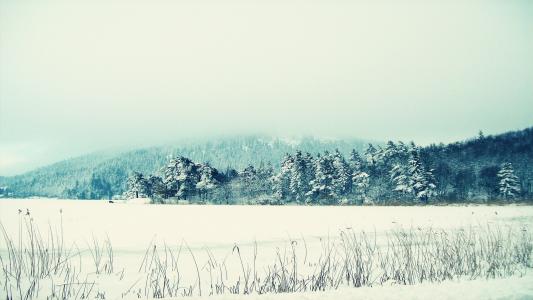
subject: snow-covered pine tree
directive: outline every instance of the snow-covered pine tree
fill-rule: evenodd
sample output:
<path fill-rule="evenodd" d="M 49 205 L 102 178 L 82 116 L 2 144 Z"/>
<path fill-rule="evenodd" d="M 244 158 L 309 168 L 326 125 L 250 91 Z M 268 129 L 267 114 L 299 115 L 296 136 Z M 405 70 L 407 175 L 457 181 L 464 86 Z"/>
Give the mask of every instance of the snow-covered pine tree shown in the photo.
<path fill-rule="evenodd" d="M 333 155 L 333 167 L 334 171 L 332 184 L 333 188 L 335 194 L 340 197 L 348 195 L 352 189 L 352 179 L 350 167 L 343 156 L 337 148 Z"/>
<path fill-rule="evenodd" d="M 208 164 L 199 164 L 198 167 L 199 179 L 195 186 L 198 191 L 201 198 L 205 200 L 209 195 L 219 184 L 218 180 L 215 178 L 217 170 L 212 167 Z"/>
<path fill-rule="evenodd" d="M 434 169 L 432 169 L 427 171 L 426 172 L 426 182 L 427 186 L 426 191 L 426 196 L 428 201 L 433 197 L 437 196 L 437 183 L 435 179 L 434 173 Z"/>
<path fill-rule="evenodd" d="M 309 174 L 309 164 L 306 158 L 301 151 L 297 151 L 294 157 L 293 162 L 290 167 L 290 180 L 289 187 L 290 193 L 292 198 L 298 202 L 302 203 L 305 199 L 305 195 L 309 190 L 309 181 L 310 183 Z"/>
<path fill-rule="evenodd" d="M 334 204 L 337 200 L 335 192 L 333 186 L 333 176 L 334 172 L 333 161 L 332 155 L 327 151 L 321 157 L 319 154 L 315 160 L 315 174 L 314 178 L 310 183 L 310 191 L 306 194 L 308 203 L 313 203 Z"/>
<path fill-rule="evenodd" d="M 126 199 L 139 198 L 147 197 L 148 184 L 146 178 L 145 180 L 144 175 L 138 172 L 134 172 L 133 174 L 129 176 L 127 183 L 127 190 L 125 194 Z"/>
<path fill-rule="evenodd" d="M 354 173 L 362 170 L 363 166 L 363 160 L 359 154 L 355 149 L 352 149 L 352 150 L 349 157 L 349 163 L 352 170 L 352 173 Z"/>
<path fill-rule="evenodd" d="M 390 160 L 396 157 L 398 153 L 398 149 L 396 145 L 393 141 L 388 141 L 385 147 L 383 155 L 384 155 L 385 160 L 389 161 Z"/>
<path fill-rule="evenodd" d="M 369 143 L 367 148 L 365 149 L 364 156 L 369 166 L 374 166 L 376 162 L 376 155 L 377 149 L 370 143 Z"/>
<path fill-rule="evenodd" d="M 306 165 L 305 180 L 307 183 L 307 187 L 306 194 L 310 189 L 310 182 L 314 179 L 315 173 L 315 160 L 313 156 L 308 152 L 304 155 L 304 160 Z"/>
<path fill-rule="evenodd" d="M 150 175 L 146 180 L 148 197 L 153 198 L 165 198 L 167 197 L 166 192 L 166 188 L 162 178 L 158 176 L 152 175 Z"/>
<path fill-rule="evenodd" d="M 196 185 L 197 181 L 195 179 L 192 166 L 189 166 L 183 170 L 177 178 L 178 182 L 178 190 L 176 196 L 180 199 L 186 200 L 193 196 L 196 191 Z"/>
<path fill-rule="evenodd" d="M 162 167 L 161 173 L 163 174 L 163 178 L 162 179 L 167 191 L 169 197 L 175 196 L 177 192 L 178 188 L 178 184 L 177 177 L 179 173 L 179 169 L 178 171 L 179 165 L 178 158 L 171 158 L 167 165 L 163 168 Z"/>
<path fill-rule="evenodd" d="M 352 177 L 354 189 L 355 189 L 355 193 L 359 199 L 360 199 L 363 204 L 369 202 L 368 196 L 368 191 L 370 186 L 369 183 L 369 176 L 367 173 L 360 171 L 356 171 Z"/>
<path fill-rule="evenodd" d="M 380 146 L 378 146 L 375 148 L 375 152 L 373 156 L 373 160 L 375 165 L 377 165 L 381 166 L 386 163 L 386 159 L 387 159 L 385 150 Z"/>
<path fill-rule="evenodd" d="M 301 190 L 303 190 L 302 186 L 303 180 L 303 170 L 302 166 L 303 162 L 301 152 L 297 151 L 294 158 L 294 162 L 291 164 L 289 172 L 290 172 L 289 177 L 289 192 L 291 196 L 292 200 L 300 201 L 300 196 Z"/>
<path fill-rule="evenodd" d="M 407 169 L 408 183 L 409 189 L 414 195 L 416 199 L 418 192 L 423 190 L 424 186 L 424 178 L 423 173 L 424 175 L 422 164 L 419 158 L 418 148 L 413 144 L 410 150 L 410 155 L 409 159 L 407 163 Z"/>
<path fill-rule="evenodd" d="M 394 164 L 390 172 L 391 180 L 393 182 L 394 186 L 394 191 L 399 193 L 401 195 L 406 195 L 411 193 L 412 191 L 410 184 L 409 186 L 409 181 L 407 169 L 405 165 L 398 164 Z"/>
<path fill-rule="evenodd" d="M 290 194 L 290 177 L 292 166 L 294 162 L 294 158 L 287 153 L 284 157 L 281 163 L 281 169 L 279 173 L 273 176 L 272 180 L 273 184 L 273 188 L 274 196 L 282 203 Z"/>
<path fill-rule="evenodd" d="M 511 163 L 503 163 L 500 170 L 497 175 L 500 180 L 499 183 L 499 189 L 501 196 L 505 199 L 512 199 L 518 196 L 520 192 L 520 183 L 518 177 L 514 174 L 514 170 Z"/>
<path fill-rule="evenodd" d="M 259 195 L 269 195 L 272 191 L 272 179 L 274 172 L 274 170 L 272 165 L 269 161 L 265 164 L 261 162 L 259 167 L 257 170 L 257 191 Z"/>
<path fill-rule="evenodd" d="M 396 146 L 396 151 L 398 155 L 402 158 L 404 158 L 408 157 L 409 153 L 409 148 L 403 141 L 399 141 L 397 145 Z"/>
<path fill-rule="evenodd" d="M 413 143 L 411 148 L 410 155 L 407 168 L 408 172 L 408 182 L 409 188 L 412 192 L 417 200 L 424 203 L 428 202 L 430 198 L 434 196 L 436 187 L 433 181 L 433 177 L 431 171 L 426 171 L 424 167 L 420 158 L 419 150 Z"/>
<path fill-rule="evenodd" d="M 245 197 L 250 199 L 256 197 L 258 193 L 258 177 L 256 169 L 253 165 L 249 165 L 239 173 L 239 178 L 240 194 Z"/>
<path fill-rule="evenodd" d="M 408 145 L 401 141 L 399 141 L 396 146 L 396 156 L 391 160 L 394 162 L 401 164 L 406 164 L 410 156 L 410 150 Z"/>
<path fill-rule="evenodd" d="M 412 188 L 409 183 L 409 179 L 410 175 L 409 172 L 408 163 L 410 156 L 410 149 L 402 142 L 400 141 L 396 144 L 389 142 L 387 147 L 388 163 L 392 165 L 389 173 L 392 184 L 392 190 L 397 193 L 397 197 L 401 197 L 399 198 L 402 199 L 408 196 L 413 192 Z"/>
<path fill-rule="evenodd" d="M 199 176 L 197 170 L 198 166 L 189 159 L 185 157 L 179 157 L 172 159 L 163 171 L 164 177 L 163 181 L 172 195 L 174 195 L 181 199 L 187 199 L 196 192 L 196 186 Z"/>
<path fill-rule="evenodd" d="M 415 177 L 415 185 L 412 187 L 415 192 L 416 199 L 423 203 L 428 203 L 430 198 L 434 197 L 436 194 L 436 186 L 433 178 L 432 171 L 427 171 L 424 173 L 417 174 L 413 177 Z"/>
<path fill-rule="evenodd" d="M 148 196 L 152 198 L 164 199 L 168 197 L 166 187 L 161 177 L 153 175 L 150 175 L 148 179 L 147 178 L 149 192 Z"/>

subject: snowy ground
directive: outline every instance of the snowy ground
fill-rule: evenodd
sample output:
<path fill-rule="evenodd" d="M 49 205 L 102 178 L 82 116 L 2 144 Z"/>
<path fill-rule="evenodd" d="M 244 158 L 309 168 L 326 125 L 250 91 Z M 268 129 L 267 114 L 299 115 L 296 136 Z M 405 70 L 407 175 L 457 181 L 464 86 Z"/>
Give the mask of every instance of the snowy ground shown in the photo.
<path fill-rule="evenodd" d="M 350 288 L 342 288 L 337 290 L 322 292 L 309 292 L 298 294 L 289 293 L 285 294 L 273 294 L 261 295 L 256 299 L 263 300 L 312 300 L 333 299 L 337 300 L 360 299 L 372 300 L 377 299 L 404 299 L 421 300 L 460 299 L 464 300 L 483 299 L 533 299 L 533 272 L 529 272 L 526 276 L 499 279 L 481 280 L 449 281 L 436 284 L 434 283 L 424 283 L 416 285 L 401 285 L 372 287 Z M 251 299 L 245 295 L 237 296 L 233 295 L 210 297 L 194 297 L 191 299 L 244 300 Z"/>
<path fill-rule="evenodd" d="M 114 256 L 114 269 L 112 275 L 88 275 L 98 278 L 98 288 L 106 292 L 106 299 L 118 299 L 141 279 L 138 271 L 149 244 L 176 249 L 187 246 L 182 255 L 195 256 L 201 265 L 212 255 L 218 259 L 227 261 L 229 265 L 240 266 L 233 247 L 237 244 L 243 257 L 249 261 L 253 258 L 254 247 L 257 242 L 258 254 L 257 261 L 259 265 L 273 260 L 278 250 L 290 247 L 292 241 L 298 241 L 299 252 L 303 256 L 303 246 L 305 242 L 305 255 L 312 259 L 314 249 L 320 249 L 323 241 L 334 238 L 342 230 L 366 231 L 379 237 L 386 232 L 400 228 L 434 228 L 450 230 L 473 226 L 485 226 L 489 224 L 533 229 L 533 206 L 454 206 L 432 207 L 321 207 L 275 206 L 199 206 L 126 204 L 101 201 L 86 201 L 33 199 L 29 200 L 0 200 L 0 221 L 11 238 L 16 241 L 20 232 L 19 224 L 26 218 L 32 218 L 35 225 L 44 235 L 50 226 L 54 231 L 62 226 L 65 245 L 75 245 L 84 255 L 84 265 L 90 268 L 91 263 L 88 249 L 95 239 L 101 242 L 108 236 L 112 244 Z M 359 297 L 374 299 L 388 298 L 445 299 L 463 298 L 468 299 L 506 298 L 533 299 L 533 272 L 529 271 L 524 276 L 499 279 L 422 284 L 411 286 L 387 286 L 355 288 L 342 287 L 335 291 L 279 295 L 262 295 L 258 299 L 350 299 Z M 0 254 L 5 257 L 6 247 L 4 240 L 0 238 Z M 234 294 L 210 298 L 235 299 Z M 183 268 L 195 268 L 190 258 Z M 126 297 L 134 297 L 130 293 Z"/>

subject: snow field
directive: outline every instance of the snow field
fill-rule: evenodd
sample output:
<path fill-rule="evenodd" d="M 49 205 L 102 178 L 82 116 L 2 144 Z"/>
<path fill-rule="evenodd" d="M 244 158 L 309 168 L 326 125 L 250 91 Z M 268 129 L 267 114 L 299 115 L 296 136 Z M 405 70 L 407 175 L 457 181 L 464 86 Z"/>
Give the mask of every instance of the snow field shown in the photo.
<path fill-rule="evenodd" d="M 58 233 L 61 227 L 64 247 L 80 253 L 75 265 L 82 270 L 71 283 L 77 283 L 71 292 L 79 295 L 91 289 L 90 296 L 110 299 L 155 296 L 175 296 L 169 291 L 161 293 L 163 278 L 167 275 L 167 287 L 172 284 L 178 295 L 187 294 L 187 287 L 195 298 L 200 294 L 196 277 L 200 276 L 202 296 L 217 292 L 216 284 L 228 294 L 237 291 L 241 294 L 252 285 L 256 273 L 264 283 L 267 274 L 282 275 L 281 266 L 286 267 L 286 276 L 292 275 L 294 256 L 297 262 L 297 275 L 301 279 L 324 266 L 325 255 L 333 244 L 337 245 L 334 251 L 341 251 L 339 241 L 340 233 L 366 233 L 372 242 L 375 236 L 376 248 L 385 247 L 392 231 L 403 229 L 405 233 L 429 230 L 455 232 L 461 228 L 499 228 L 504 239 L 507 228 L 513 228 L 515 233 L 530 230 L 533 224 L 533 208 L 528 206 L 369 207 L 225 206 L 135 205 L 90 201 L 37 200 L 11 200 L 0 202 L 0 220 L 10 238 L 16 242 L 21 234 L 19 224 L 30 220 L 44 237 L 49 228 Z M 411 286 L 393 284 L 392 280 L 382 285 L 374 283 L 372 288 L 350 289 L 339 283 L 340 290 L 325 292 L 324 296 L 336 298 L 340 293 L 354 297 L 360 293 L 379 296 L 379 290 L 390 291 L 424 293 L 427 286 L 441 287 L 427 282 Z M 39 281 L 40 291 L 36 298 L 45 298 L 55 289 L 56 298 L 60 295 L 58 286 L 66 281 L 63 273 Z M 525 268 L 514 268 L 510 278 L 493 280 L 514 280 L 516 286 L 531 274 Z M 112 264 L 106 254 L 107 236 L 112 246 Z M 312 283 L 293 283 L 293 289 L 311 288 Z M 5 259 L 7 246 L 3 238 L 0 242 L 0 253 Z M 319 293 L 299 292 L 298 297 L 319 297 Z M 95 262 L 95 249 L 100 249 L 101 258 L 97 268 Z M 475 285 L 472 280 L 445 284 Z M 480 275 L 475 282 L 490 282 Z M 108 271 L 105 266 L 113 265 L 113 270 Z M 325 289 L 330 290 L 333 284 L 328 283 Z M 260 297 L 282 297 L 286 296 L 268 295 Z M 291 286 L 286 286 L 285 291 L 291 291 Z M 149 284 L 156 281 L 160 286 Z M 273 266 L 278 268 L 274 273 Z"/>

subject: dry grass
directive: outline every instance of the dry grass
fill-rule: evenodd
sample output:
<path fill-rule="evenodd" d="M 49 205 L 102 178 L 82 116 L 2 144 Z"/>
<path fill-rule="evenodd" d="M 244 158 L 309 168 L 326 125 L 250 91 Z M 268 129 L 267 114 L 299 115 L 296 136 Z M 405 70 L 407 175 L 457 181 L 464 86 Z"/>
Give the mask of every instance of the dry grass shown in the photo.
<path fill-rule="evenodd" d="M 348 229 L 341 231 L 334 237 L 322 239 L 319 246 L 309 249 L 305 239 L 288 240 L 284 248 L 278 248 L 271 260 L 258 266 L 258 244 L 254 243 L 249 256 L 244 255 L 242 247 L 235 245 L 228 255 L 218 260 L 208 248 L 204 249 L 207 259 L 200 262 L 189 246 L 184 241 L 179 247 L 173 248 L 151 242 L 141 258 L 137 272 L 140 277 L 121 293 L 121 297 L 158 298 L 198 295 L 288 293 L 308 291 L 322 291 L 345 286 L 359 287 L 392 284 L 406 285 L 455 279 L 495 278 L 524 274 L 532 266 L 533 236 L 526 228 L 507 227 L 488 225 L 451 230 L 424 228 L 399 229 L 380 236 Z M 109 292 L 100 290 L 97 282 L 90 274 L 113 274 L 115 265 L 113 249 L 109 236 L 102 243 L 93 237 L 86 254 L 91 262 L 88 267 L 81 262 L 83 253 L 75 245 L 65 246 L 62 227 L 54 230 L 50 225 L 47 233 L 43 236 L 30 217 L 21 215 L 19 225 L 19 239 L 15 242 L 0 223 L 5 251 L 0 254 L 0 268 L 1 290 L 7 299 L 105 299 Z M 125 280 L 123 270 L 119 280 Z M 182 262 L 190 265 L 184 269 Z"/>
<path fill-rule="evenodd" d="M 0 228 L 3 239 L 5 251 L 0 256 L 0 264 L 1 270 L 0 277 L 7 299 L 34 299 L 38 298 L 57 299 L 87 299 L 93 296 L 99 292 L 94 290 L 95 282 L 87 281 L 87 273 L 82 273 L 81 252 L 76 245 L 66 246 L 63 239 L 63 232 L 62 221 L 59 229 L 52 229 L 50 224 L 47 234 L 43 236 L 35 225 L 32 217 L 28 214 L 20 216 L 19 227 L 19 238 L 16 242 L 10 237 L 1 222 Z M 109 239 L 104 243 L 103 248 L 99 248 L 98 240 L 92 240 L 93 247 L 89 247 L 89 251 L 95 260 L 95 273 L 100 273 L 102 269 L 109 273 L 113 271 L 113 252 Z M 47 295 L 38 294 L 46 286 Z"/>

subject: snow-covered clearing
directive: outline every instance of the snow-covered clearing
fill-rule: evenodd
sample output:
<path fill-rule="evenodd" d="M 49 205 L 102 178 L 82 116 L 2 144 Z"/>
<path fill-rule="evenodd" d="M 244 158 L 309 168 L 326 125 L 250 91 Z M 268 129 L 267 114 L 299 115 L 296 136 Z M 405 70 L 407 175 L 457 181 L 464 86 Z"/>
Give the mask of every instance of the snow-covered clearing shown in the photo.
<path fill-rule="evenodd" d="M 0 221 L 14 244 L 18 247 L 19 235 L 26 239 L 25 228 L 28 223 L 39 231 L 43 241 L 52 240 L 48 233 L 50 227 L 56 239 L 60 235 L 65 249 L 70 249 L 69 255 L 80 254 L 74 268 L 80 273 L 68 283 L 89 287 L 71 289 L 78 295 L 88 292 L 91 298 L 99 297 L 109 299 L 146 297 L 147 293 L 153 296 L 159 288 L 149 283 L 163 281 L 160 276 L 168 276 L 168 284 L 180 283 L 176 290 L 193 286 L 192 293 L 195 298 L 199 295 L 198 276 L 203 298 L 214 290 L 211 285 L 221 283 L 220 276 L 224 274 L 223 282 L 227 285 L 226 295 L 214 296 L 210 299 L 234 299 L 236 295 L 229 295 L 229 287 L 239 282 L 238 291 L 244 293 L 246 274 L 257 273 L 264 278 L 267 267 L 286 265 L 292 269 L 293 255 L 299 263 L 296 273 L 300 275 L 313 269 L 323 261 L 323 255 L 330 245 L 340 245 L 341 234 L 365 232 L 378 249 L 386 246 L 391 232 L 402 229 L 406 233 L 431 231 L 431 233 L 452 232 L 462 229 L 478 232 L 490 227 L 493 232 L 501 231 L 504 239 L 509 228 L 516 232 L 531 232 L 533 228 L 533 206 L 461 206 L 423 207 L 362 207 L 238 206 L 151 205 L 127 203 L 109 203 L 105 201 L 85 201 L 33 199 L 29 200 L 0 200 Z M 425 282 L 413 285 L 393 284 L 393 280 L 380 284 L 364 284 L 359 289 L 340 284 L 338 290 L 330 290 L 329 285 L 325 292 L 308 292 L 260 295 L 259 299 L 295 299 L 410 298 L 426 299 L 430 296 L 437 299 L 462 297 L 468 299 L 521 297 L 533 297 L 533 269 L 516 269 L 511 277 L 488 279 L 484 276 L 475 276 L 476 280 L 454 280 L 437 283 Z M 38 281 L 40 291 L 35 298 L 46 298 L 52 289 L 66 283 L 65 273 L 59 273 Z M 0 254 L 5 264 L 8 251 L 5 239 L 0 238 Z M 242 300 L 258 296 L 243 295 Z M 106 241 L 110 241 L 112 248 L 107 248 Z M 54 292 L 59 299 L 59 288 Z M 0 295 L 7 292 L 0 288 Z M 166 291 L 162 296 L 173 294 Z"/>

